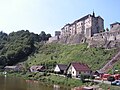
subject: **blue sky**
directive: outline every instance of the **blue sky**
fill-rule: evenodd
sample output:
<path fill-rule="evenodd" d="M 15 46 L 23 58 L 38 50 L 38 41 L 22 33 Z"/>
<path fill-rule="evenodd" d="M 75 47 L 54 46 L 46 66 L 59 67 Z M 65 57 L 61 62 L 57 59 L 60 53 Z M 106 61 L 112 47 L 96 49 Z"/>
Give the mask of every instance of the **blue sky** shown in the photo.
<path fill-rule="evenodd" d="M 3 32 L 9 33 L 13 31 L 24 30 L 28 30 L 31 32 L 38 33 L 38 35 L 41 31 L 45 31 L 46 33 L 50 33 L 53 35 L 54 35 L 54 31 L 59 30 L 66 24 L 69 23 L 73 22 L 73 21 L 82 17 L 85 15 L 90 14 L 92 14 L 93 11 L 93 9 L 96 14 L 96 15 L 100 15 L 103 19 L 104 17 L 105 28 L 108 27 L 109 29 L 109 24 L 113 23 L 117 21 L 120 22 L 120 10 L 119 3 L 120 5 L 120 0 L 0 0 L 0 31 L 5 31 Z"/>

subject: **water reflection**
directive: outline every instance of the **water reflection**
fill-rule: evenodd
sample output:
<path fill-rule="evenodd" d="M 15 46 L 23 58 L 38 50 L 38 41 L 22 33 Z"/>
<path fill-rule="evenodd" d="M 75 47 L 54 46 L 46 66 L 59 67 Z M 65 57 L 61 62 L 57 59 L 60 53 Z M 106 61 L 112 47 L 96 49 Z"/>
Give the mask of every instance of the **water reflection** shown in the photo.
<path fill-rule="evenodd" d="M 67 90 L 69 89 L 61 88 L 57 85 L 52 86 L 46 85 L 37 81 L 30 80 L 26 80 L 19 78 L 12 77 L 8 77 L 0 76 L 0 90 Z"/>

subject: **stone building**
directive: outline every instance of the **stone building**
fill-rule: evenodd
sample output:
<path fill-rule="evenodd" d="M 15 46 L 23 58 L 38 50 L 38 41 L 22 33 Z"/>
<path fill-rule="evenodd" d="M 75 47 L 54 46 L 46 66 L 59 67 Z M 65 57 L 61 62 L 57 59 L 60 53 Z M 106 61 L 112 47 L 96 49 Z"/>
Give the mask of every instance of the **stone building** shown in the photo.
<path fill-rule="evenodd" d="M 52 43 L 51 42 L 59 40 L 61 33 L 61 31 L 55 31 L 55 36 L 49 38 L 49 39 L 48 43 Z"/>
<path fill-rule="evenodd" d="M 116 30 L 120 30 L 120 23 L 119 22 L 115 22 L 115 23 L 110 24 L 110 31 Z"/>
<path fill-rule="evenodd" d="M 61 35 L 61 31 L 55 31 L 55 36 L 60 36 Z"/>
<path fill-rule="evenodd" d="M 120 47 L 120 23 L 117 22 L 117 23 L 110 24 L 110 31 L 103 32 L 95 34 L 94 35 L 88 43 L 91 48 L 91 46 L 94 47 L 102 47 L 107 48 Z"/>
<path fill-rule="evenodd" d="M 77 20 L 70 24 L 66 24 L 61 30 L 61 37 L 64 36 L 69 36 L 77 34 L 84 34 L 86 38 L 90 38 L 91 37 L 96 33 L 98 33 L 104 30 L 104 20 L 99 16 L 96 17 L 94 12 L 93 11 L 93 15 L 89 14 Z"/>
<path fill-rule="evenodd" d="M 110 31 L 100 33 L 94 34 L 95 35 L 91 38 L 96 39 L 106 39 L 108 41 L 120 40 L 120 23 L 118 22 L 114 22 L 116 23 L 110 24 Z"/>

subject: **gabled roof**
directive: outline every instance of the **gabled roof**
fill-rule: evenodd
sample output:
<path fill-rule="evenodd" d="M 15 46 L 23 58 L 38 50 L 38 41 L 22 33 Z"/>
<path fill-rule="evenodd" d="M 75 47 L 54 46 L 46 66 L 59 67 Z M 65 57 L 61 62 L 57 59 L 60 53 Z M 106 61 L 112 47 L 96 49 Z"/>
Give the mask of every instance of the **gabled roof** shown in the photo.
<path fill-rule="evenodd" d="M 86 19 L 90 16 L 93 17 L 91 14 L 89 14 L 75 21 L 76 22 L 82 21 Z"/>
<path fill-rule="evenodd" d="M 6 66 L 3 68 L 8 69 L 14 69 L 18 66 Z"/>
<path fill-rule="evenodd" d="M 120 25 L 120 23 L 118 22 L 116 22 L 109 25 L 112 26 L 118 24 Z"/>
<path fill-rule="evenodd" d="M 90 69 L 87 64 L 82 63 L 78 62 L 73 62 L 69 64 L 72 65 L 75 69 L 77 71 L 90 71 Z"/>
<path fill-rule="evenodd" d="M 62 64 L 57 64 L 61 71 L 62 70 L 66 70 L 67 66 L 68 65 Z"/>
<path fill-rule="evenodd" d="M 39 69 L 40 70 L 44 67 L 40 65 L 41 66 L 31 66 L 30 69 L 38 70 Z"/>

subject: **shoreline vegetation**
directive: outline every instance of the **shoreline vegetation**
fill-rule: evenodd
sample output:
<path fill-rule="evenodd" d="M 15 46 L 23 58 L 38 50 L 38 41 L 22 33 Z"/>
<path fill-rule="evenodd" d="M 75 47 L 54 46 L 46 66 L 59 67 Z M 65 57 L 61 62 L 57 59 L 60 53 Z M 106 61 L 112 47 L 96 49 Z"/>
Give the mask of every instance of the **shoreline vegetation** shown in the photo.
<path fill-rule="evenodd" d="M 53 73 L 40 72 L 34 73 L 28 72 L 26 73 L 22 72 L 9 72 L 5 75 L 9 77 L 10 77 L 14 76 L 12 77 L 20 77 L 26 80 L 30 80 L 39 81 L 49 85 L 55 85 L 53 84 L 58 85 L 59 85 L 66 88 L 70 88 L 86 85 L 86 86 L 90 85 L 90 82 L 84 83 L 83 84 L 81 80 L 80 82 L 80 79 L 69 78 L 58 75 L 52 74 Z M 3 75 L 2 72 L 0 75 Z"/>
<path fill-rule="evenodd" d="M 18 77 L 22 78 L 27 81 L 32 80 L 30 81 L 38 82 L 48 85 L 58 85 L 58 86 L 66 88 L 68 90 L 75 87 L 80 87 L 89 86 L 96 85 L 101 88 L 103 89 L 101 90 L 108 90 L 106 89 L 110 88 L 110 90 L 119 90 L 120 88 L 119 86 L 115 86 L 101 83 L 97 84 L 99 83 L 90 82 L 86 82 L 84 83 L 79 79 L 69 78 L 54 74 L 50 73 L 42 72 L 33 73 L 29 72 L 25 73 L 26 72 L 8 72 L 6 75 L 6 76 L 11 77 Z M 3 72 L 0 72 L 0 76 L 3 76 L 4 75 Z"/>

